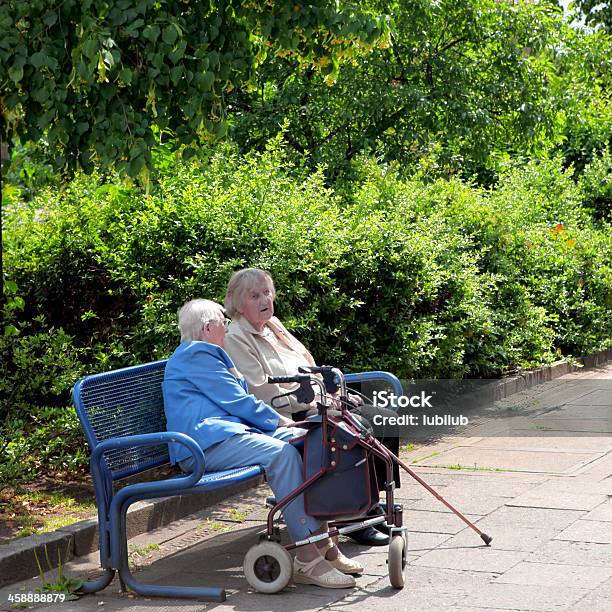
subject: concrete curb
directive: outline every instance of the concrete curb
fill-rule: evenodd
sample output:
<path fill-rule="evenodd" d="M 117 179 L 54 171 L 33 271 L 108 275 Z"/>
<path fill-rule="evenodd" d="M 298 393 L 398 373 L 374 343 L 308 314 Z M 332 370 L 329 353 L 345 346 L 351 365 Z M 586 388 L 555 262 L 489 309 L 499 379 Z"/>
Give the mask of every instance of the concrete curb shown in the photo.
<path fill-rule="evenodd" d="M 500 380 L 497 389 L 499 395 L 498 399 L 502 399 L 511 395 L 535 386 L 552 380 L 572 372 L 582 369 L 565 360 L 561 360 L 534 370 L 524 371 L 515 376 Z M 578 361 L 582 363 L 584 367 L 590 368 L 602 365 L 612 360 L 612 348 L 610 348 L 582 358 Z"/>
<path fill-rule="evenodd" d="M 52 532 L 20 538 L 0 547 L 0 587 L 40 575 L 39 564 L 44 572 L 48 571 L 77 557 L 86 555 L 97 550 L 99 546 L 97 517 L 80 521 Z M 128 539 L 157 528 L 201 510 L 205 507 L 215 505 L 224 499 L 262 483 L 265 479 L 261 475 L 249 480 L 215 491 L 199 494 L 161 498 L 150 502 L 137 502 L 129 508 L 127 518 Z"/>
<path fill-rule="evenodd" d="M 39 570 L 36 558 L 45 572 L 58 566 L 58 561 L 63 564 L 75 557 L 84 556 L 98 549 L 97 518 L 91 518 L 52 532 L 21 538 L 0 547 L 0 587 L 38 575 Z M 163 498 L 150 502 L 138 502 L 129 509 L 127 520 L 129 538 L 168 524 L 204 508 L 218 503 L 229 496 L 239 493 L 263 482 L 263 475 L 220 491 L 194 495 Z M 523 372 L 513 377 L 500 380 L 495 392 L 496 398 L 501 399 L 580 369 L 566 360 L 562 360 L 535 370 Z M 612 348 L 579 359 L 587 367 L 596 367 L 612 360 Z"/>

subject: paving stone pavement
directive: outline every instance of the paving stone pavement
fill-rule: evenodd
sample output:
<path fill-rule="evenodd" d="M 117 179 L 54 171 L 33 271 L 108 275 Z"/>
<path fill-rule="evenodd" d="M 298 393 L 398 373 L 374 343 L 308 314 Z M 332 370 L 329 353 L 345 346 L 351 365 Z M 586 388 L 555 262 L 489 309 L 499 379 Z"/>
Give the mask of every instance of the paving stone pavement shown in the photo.
<path fill-rule="evenodd" d="M 431 444 L 403 452 L 401 457 L 428 483 L 494 539 L 490 547 L 485 547 L 478 536 L 406 473 L 396 497 L 404 504 L 404 518 L 409 530 L 405 589 L 392 589 L 387 574 L 387 548 L 363 548 L 347 540 L 341 544 L 346 555 L 358 558 L 366 569 L 353 590 L 326 590 L 310 586 L 291 586 L 277 595 L 260 595 L 248 587 L 242 571 L 243 555 L 255 541 L 266 512 L 262 501 L 269 492 L 265 485 L 128 542 L 139 581 L 178 585 L 224 587 L 229 598 L 223 603 L 145 598 L 120 592 L 117 579 L 104 591 L 61 604 L 31 605 L 29 609 L 57 609 L 73 611 L 221 611 L 365 611 L 380 606 L 387 610 L 443 610 L 457 612 L 499 610 L 568 610 L 577 611 L 612 610 L 612 373 L 612 365 L 570 374 L 516 395 L 528 408 L 500 422 L 492 412 L 460 435 L 449 435 Z M 0 589 L 0 610 L 14 610 L 8 595 L 36 593 L 42 582 L 37 578 Z M 96 576 L 98 557 L 96 553 L 70 561 L 65 568 L 65 574 Z M 52 581 L 58 572 L 50 572 L 46 578 Z"/>

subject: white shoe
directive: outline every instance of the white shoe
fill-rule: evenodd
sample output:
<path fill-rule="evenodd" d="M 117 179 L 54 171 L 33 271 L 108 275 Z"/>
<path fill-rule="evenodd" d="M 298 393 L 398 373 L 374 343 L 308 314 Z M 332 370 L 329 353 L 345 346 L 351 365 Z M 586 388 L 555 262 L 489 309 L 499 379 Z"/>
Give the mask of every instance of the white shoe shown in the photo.
<path fill-rule="evenodd" d="M 347 557 L 340 552 L 339 551 L 336 559 L 332 560 L 326 558 L 327 561 L 336 569 L 346 574 L 362 574 L 365 568 L 357 561 L 353 559 Z"/>
<path fill-rule="evenodd" d="M 333 568 L 319 576 L 313 575 L 313 569 L 324 559 L 318 557 L 311 561 L 307 562 L 302 562 L 296 557 L 294 561 L 293 581 L 297 584 L 309 584 L 323 587 L 324 588 L 351 588 L 356 586 L 355 579 L 351 576 L 345 574 L 338 570 Z"/>

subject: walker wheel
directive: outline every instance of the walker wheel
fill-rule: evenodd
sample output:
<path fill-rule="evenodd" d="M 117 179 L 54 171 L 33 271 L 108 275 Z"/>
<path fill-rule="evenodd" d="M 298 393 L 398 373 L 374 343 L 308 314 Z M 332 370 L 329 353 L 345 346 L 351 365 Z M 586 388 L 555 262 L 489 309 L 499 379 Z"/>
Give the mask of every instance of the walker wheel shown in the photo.
<path fill-rule="evenodd" d="M 246 579 L 250 586 L 262 593 L 270 594 L 279 592 L 289 584 L 293 571 L 293 562 L 291 556 L 283 546 L 275 542 L 265 541 L 252 546 L 245 555 L 243 568 Z"/>
<path fill-rule="evenodd" d="M 404 586 L 404 572 L 406 564 L 406 544 L 403 536 L 399 535 L 394 535 L 389 546 L 388 559 L 389 578 L 392 586 L 397 589 L 402 589 Z"/>

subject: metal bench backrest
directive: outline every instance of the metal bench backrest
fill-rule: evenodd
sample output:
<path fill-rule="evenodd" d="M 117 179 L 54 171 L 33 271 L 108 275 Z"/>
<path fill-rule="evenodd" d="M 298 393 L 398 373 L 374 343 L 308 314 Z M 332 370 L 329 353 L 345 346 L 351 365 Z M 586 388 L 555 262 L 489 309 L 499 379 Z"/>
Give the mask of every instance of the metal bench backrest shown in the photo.
<path fill-rule="evenodd" d="M 150 363 L 85 377 L 76 384 L 73 393 L 73 401 L 80 421 L 91 449 L 103 440 L 125 436 L 166 431 L 166 426 L 162 390 L 162 383 L 167 360 Z M 169 462 L 168 444 L 132 447 L 105 452 L 106 465 L 108 472 L 107 477 L 114 481 Z"/>

